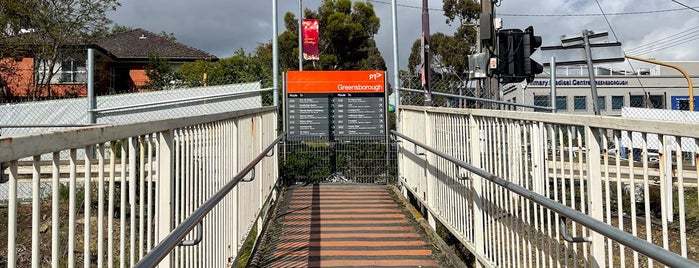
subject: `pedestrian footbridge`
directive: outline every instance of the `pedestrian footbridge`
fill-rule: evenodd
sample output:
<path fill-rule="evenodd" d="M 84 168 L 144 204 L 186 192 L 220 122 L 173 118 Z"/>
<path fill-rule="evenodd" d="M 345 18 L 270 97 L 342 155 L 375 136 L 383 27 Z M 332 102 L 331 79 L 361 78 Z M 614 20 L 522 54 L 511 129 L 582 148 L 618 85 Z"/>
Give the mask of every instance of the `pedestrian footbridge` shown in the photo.
<path fill-rule="evenodd" d="M 511 111 L 400 106 L 396 127 L 386 139 L 335 143 L 323 141 L 303 142 L 287 140 L 284 132 L 278 130 L 278 108 L 272 107 L 136 123 L 103 125 L 25 135 L 0 137 L 0 161 L 2 168 L 0 219 L 0 265 L 10 267 L 245 267 L 419 266 L 430 267 L 474 265 L 482 267 L 602 267 L 697 266 L 699 239 L 696 147 L 699 143 L 699 124 L 655 121 L 609 117 Z M 658 152 L 652 161 L 647 157 L 652 149 Z"/>

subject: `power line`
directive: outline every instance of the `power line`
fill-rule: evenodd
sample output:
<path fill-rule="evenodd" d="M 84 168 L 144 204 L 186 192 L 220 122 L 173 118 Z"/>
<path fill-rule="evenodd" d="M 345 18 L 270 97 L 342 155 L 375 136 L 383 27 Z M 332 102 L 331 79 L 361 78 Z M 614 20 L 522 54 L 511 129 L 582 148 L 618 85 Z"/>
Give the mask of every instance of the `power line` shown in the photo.
<path fill-rule="evenodd" d="M 600 10 L 600 11 L 603 15 L 605 20 L 608 25 L 614 36 L 616 42 L 617 41 L 618 43 L 618 38 L 610 22 L 605 14 L 603 9 L 599 2 L 599 0 L 596 0 L 596 2 Z"/>
<path fill-rule="evenodd" d="M 695 8 L 688 6 L 680 2 L 675 0 L 670 0 L 682 6 L 692 10 L 699 13 L 699 10 L 695 9 Z"/>
<path fill-rule="evenodd" d="M 685 43 L 692 40 L 696 39 L 695 37 L 699 36 L 699 30 L 695 30 L 692 34 L 686 34 L 679 38 L 671 38 L 667 37 L 666 39 L 647 44 L 647 45 L 637 47 L 632 49 L 626 50 L 627 52 L 632 53 L 641 53 L 645 54 L 649 51 L 656 51 L 676 46 L 678 42 L 679 43 Z"/>
<path fill-rule="evenodd" d="M 498 16 L 517 17 L 576 17 L 607 16 L 637 15 L 639 15 L 681 11 L 685 10 L 699 8 L 699 7 L 691 7 L 687 6 L 683 8 L 657 10 L 641 11 L 623 12 L 609 13 L 605 14 L 599 13 L 591 13 L 569 14 L 525 14 L 503 13 L 498 13 Z M 417 9 L 421 9 L 421 7 L 412 5 L 402 4 L 397 4 L 397 6 L 407 8 Z M 368 0 L 369 2 L 382 4 L 391 5 L 391 3 L 386 1 L 378 0 Z M 444 9 L 431 8 L 428 10 L 434 11 L 438 11 L 442 12 Z"/>
<path fill-rule="evenodd" d="M 644 93 L 644 95 L 647 95 L 645 88 L 645 87 L 642 82 L 632 63 L 628 60 L 626 60 L 635 76 L 640 86 Z M 609 20 L 608 20 L 606 15 L 604 15 L 605 20 L 607 23 L 614 36 L 616 41 L 618 42 L 618 38 Z M 604 10 L 599 2 L 599 0 L 595 0 L 601 13 L 604 14 Z"/>
<path fill-rule="evenodd" d="M 599 13 L 591 13 L 569 14 L 521 14 L 503 13 L 499 13 L 500 16 L 521 17 L 583 17 L 600 16 L 604 16 L 605 14 Z M 676 8 L 674 9 L 655 10 L 645 11 L 621 12 L 611 13 L 607 13 L 606 15 L 609 16 L 636 15 L 639 15 L 670 12 L 682 11 L 688 8 Z"/>
<path fill-rule="evenodd" d="M 698 35 L 691 38 L 676 42 L 672 44 L 666 45 L 667 46 L 657 48 L 649 49 L 641 51 L 634 52 L 634 54 L 643 55 L 649 54 L 655 52 L 663 50 L 693 41 L 699 39 L 699 35 Z"/>
<path fill-rule="evenodd" d="M 675 37 L 684 34 L 686 35 L 687 33 L 699 31 L 699 26 L 696 26 L 689 29 L 680 31 L 680 32 L 667 36 L 661 38 L 650 42 L 639 45 L 633 48 L 627 50 L 627 51 L 640 50 L 646 49 L 650 46 L 656 46 L 659 44 L 663 43 L 672 42 L 676 40 L 677 39 L 672 39 L 670 38 Z"/>

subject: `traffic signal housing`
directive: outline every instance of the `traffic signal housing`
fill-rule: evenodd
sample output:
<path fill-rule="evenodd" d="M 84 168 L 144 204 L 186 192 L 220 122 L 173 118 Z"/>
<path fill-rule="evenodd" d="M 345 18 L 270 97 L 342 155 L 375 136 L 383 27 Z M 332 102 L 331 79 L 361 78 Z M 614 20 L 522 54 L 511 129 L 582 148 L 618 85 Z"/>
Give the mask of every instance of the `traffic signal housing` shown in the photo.
<path fill-rule="evenodd" d="M 528 83 L 534 80 L 535 75 L 543 72 L 543 66 L 531 58 L 531 56 L 542 44 L 542 40 L 541 36 L 535 36 L 533 27 L 529 25 L 529 27 L 525 29 L 523 39 L 523 60 L 524 74 Z"/>
<path fill-rule="evenodd" d="M 529 26 L 525 31 L 518 29 L 510 29 L 500 30 L 497 35 L 498 45 L 498 53 L 497 57 L 498 61 L 496 71 L 500 78 L 500 83 L 516 83 L 526 80 L 530 82 L 534 79 L 535 75 L 543 72 L 543 66 L 532 59 L 531 56 L 542 44 L 542 40 L 540 36 L 535 36 L 533 27 Z"/>

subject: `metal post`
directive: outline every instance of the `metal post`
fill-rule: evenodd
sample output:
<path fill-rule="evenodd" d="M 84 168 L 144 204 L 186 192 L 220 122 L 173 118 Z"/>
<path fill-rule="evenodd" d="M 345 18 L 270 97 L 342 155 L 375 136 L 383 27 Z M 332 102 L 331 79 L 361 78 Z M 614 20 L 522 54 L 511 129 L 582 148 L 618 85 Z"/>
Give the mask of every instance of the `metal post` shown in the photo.
<path fill-rule="evenodd" d="M 556 64 L 555 57 L 551 57 L 550 62 L 550 87 L 551 91 L 550 94 L 552 113 L 556 113 L 556 111 L 557 113 L 555 99 L 556 101 Z"/>
<path fill-rule="evenodd" d="M 88 48 L 87 55 L 87 76 L 88 114 L 88 124 L 95 124 L 97 119 L 95 111 L 96 107 L 96 98 L 94 88 L 94 48 Z"/>
<path fill-rule="evenodd" d="M 273 105 L 279 109 L 279 69 L 278 64 L 279 60 L 278 37 L 278 0 L 272 0 L 273 11 L 273 16 L 272 20 L 273 26 L 272 48 L 273 58 Z M 279 110 L 276 111 L 279 112 Z"/>
<path fill-rule="evenodd" d="M 429 53 L 430 40 L 429 17 L 428 0 L 422 0 L 422 36 L 423 54 L 422 61 L 423 59 L 422 70 L 422 85 L 424 93 L 424 106 L 432 106 L 432 102 L 430 82 L 430 51 Z"/>
<path fill-rule="evenodd" d="M 394 113 L 396 122 L 395 123 L 396 129 L 398 129 L 399 118 L 400 96 L 400 87 L 401 89 L 399 74 L 399 61 L 398 40 L 397 17 L 397 5 L 396 0 L 392 0 L 391 4 L 392 6 L 392 16 L 393 46 L 393 64 L 394 86 L 396 97 L 395 105 L 396 105 Z"/>
<path fill-rule="evenodd" d="M 302 29 L 303 25 L 302 24 L 303 19 L 302 0 L 299 0 L 299 9 L 298 30 L 298 48 L 299 52 L 298 53 L 299 67 L 299 71 L 303 71 L 303 57 L 302 36 Z"/>
<path fill-rule="evenodd" d="M 680 67 L 676 65 L 668 63 L 637 57 L 635 56 L 625 55 L 626 58 L 656 64 L 672 68 L 680 72 L 684 76 L 686 80 L 688 85 L 689 103 L 689 110 L 694 112 L 694 95 L 692 79 L 686 71 Z"/>
<path fill-rule="evenodd" d="M 599 104 L 597 100 L 598 98 L 597 91 L 596 82 L 591 52 L 589 37 L 588 35 L 592 33 L 587 30 L 583 30 L 582 33 L 584 41 L 584 45 L 586 54 L 586 58 L 591 89 L 591 98 L 593 99 L 592 103 L 593 109 L 595 115 L 600 115 Z"/>
<path fill-rule="evenodd" d="M 600 164 L 601 160 L 600 154 L 606 145 L 602 143 L 602 129 L 594 129 L 588 126 L 584 127 L 587 150 L 587 166 L 588 174 L 602 174 L 602 168 Z M 588 175 L 588 215 L 593 218 L 601 222 L 604 220 L 604 200 L 602 188 L 602 179 L 594 179 Z M 591 232 L 591 260 L 590 267 L 603 267 L 606 258 L 605 245 L 605 237 L 597 232 Z"/>
<path fill-rule="evenodd" d="M 174 153 L 174 134 L 172 130 L 160 132 L 158 136 L 159 143 L 158 154 L 159 152 L 158 184 L 158 193 L 156 224 L 157 228 L 156 241 L 160 243 L 167 238 L 173 228 L 173 213 L 171 209 L 174 195 L 173 196 L 174 161 L 173 157 Z M 170 254 L 160 262 L 161 267 L 170 267 L 174 256 Z"/>

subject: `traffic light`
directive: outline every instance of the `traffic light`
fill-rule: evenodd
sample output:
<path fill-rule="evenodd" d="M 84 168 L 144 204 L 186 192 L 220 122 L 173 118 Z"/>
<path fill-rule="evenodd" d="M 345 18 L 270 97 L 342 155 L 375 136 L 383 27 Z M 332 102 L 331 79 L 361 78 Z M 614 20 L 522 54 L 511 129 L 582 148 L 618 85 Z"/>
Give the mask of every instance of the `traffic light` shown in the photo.
<path fill-rule="evenodd" d="M 530 26 L 523 31 L 519 29 L 510 29 L 500 30 L 497 35 L 498 43 L 498 59 L 496 71 L 500 78 L 500 83 L 513 83 L 520 82 L 524 80 L 531 82 L 536 74 L 543 72 L 543 66 L 529 57 L 542 45 L 542 40 L 540 36 L 534 36 L 533 27 Z"/>
<path fill-rule="evenodd" d="M 496 73 L 498 74 L 502 83 L 510 83 L 519 82 L 523 80 L 518 78 L 517 74 L 523 72 L 518 69 L 517 61 L 518 63 L 520 56 L 517 52 L 521 52 L 520 45 L 522 42 L 523 32 L 519 29 L 506 29 L 498 31 L 497 36 L 498 48 Z"/>
<path fill-rule="evenodd" d="M 530 58 L 533 53 L 542 45 L 542 37 L 534 35 L 534 31 L 532 26 L 525 29 L 525 33 L 523 37 L 523 63 L 524 73 L 526 77 L 527 82 L 533 81 L 535 75 L 543 72 L 543 66 L 534 60 Z"/>

